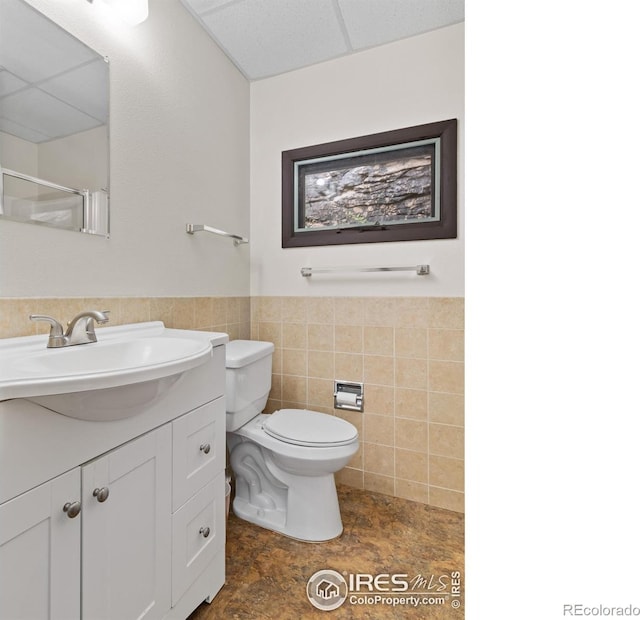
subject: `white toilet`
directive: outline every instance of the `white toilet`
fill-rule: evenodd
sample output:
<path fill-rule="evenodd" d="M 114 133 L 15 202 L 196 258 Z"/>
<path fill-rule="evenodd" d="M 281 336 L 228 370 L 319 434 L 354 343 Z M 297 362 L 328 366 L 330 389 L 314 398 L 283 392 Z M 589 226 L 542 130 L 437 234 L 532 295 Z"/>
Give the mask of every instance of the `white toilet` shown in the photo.
<path fill-rule="evenodd" d="M 268 342 L 237 340 L 228 343 L 226 350 L 226 426 L 231 468 L 235 474 L 236 488 L 233 510 L 238 517 L 263 527 L 303 541 L 318 542 L 332 539 L 340 535 L 343 529 L 333 474 L 345 466 L 356 452 L 359 446 L 357 429 L 347 421 L 326 414 L 298 409 L 283 409 L 269 415 L 262 414 L 271 388 L 272 360 L 274 345 Z"/>

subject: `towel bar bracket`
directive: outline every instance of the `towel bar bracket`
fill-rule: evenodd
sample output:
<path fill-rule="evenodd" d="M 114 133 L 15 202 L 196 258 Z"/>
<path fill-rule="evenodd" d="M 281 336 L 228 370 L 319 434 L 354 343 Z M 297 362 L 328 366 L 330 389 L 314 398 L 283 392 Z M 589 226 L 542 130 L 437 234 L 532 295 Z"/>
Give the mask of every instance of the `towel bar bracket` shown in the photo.
<path fill-rule="evenodd" d="M 198 224 L 188 224 L 186 226 L 186 231 L 188 234 L 192 234 L 203 231 L 230 238 L 233 240 L 234 246 L 249 243 L 248 239 L 239 235 L 229 233 L 206 225 Z"/>

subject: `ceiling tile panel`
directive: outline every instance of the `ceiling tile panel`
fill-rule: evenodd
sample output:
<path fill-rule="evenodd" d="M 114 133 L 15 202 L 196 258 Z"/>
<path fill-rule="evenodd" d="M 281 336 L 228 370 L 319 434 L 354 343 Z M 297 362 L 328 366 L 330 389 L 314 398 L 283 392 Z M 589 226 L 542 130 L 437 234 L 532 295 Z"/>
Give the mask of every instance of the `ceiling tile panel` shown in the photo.
<path fill-rule="evenodd" d="M 339 56 L 351 51 L 344 36 L 341 23 L 332 0 L 243 0 L 226 5 L 202 17 L 202 21 L 213 37 L 249 79 L 257 79 L 281 73 Z"/>
<path fill-rule="evenodd" d="M 362 49 L 388 43 L 456 23 L 464 21 L 464 0 L 337 0 L 353 49 Z"/>
<path fill-rule="evenodd" d="M 25 82 L 4 69 L 0 68 L 0 97 L 16 91 L 28 85 Z"/>
<path fill-rule="evenodd" d="M 93 118 L 73 108 L 36 88 L 30 88 L 0 99 L 0 116 L 14 122 L 19 126 L 29 127 L 33 130 L 52 139 L 96 127 L 101 124 Z"/>
<path fill-rule="evenodd" d="M 41 89 L 104 123 L 107 123 L 109 95 L 108 91 L 108 65 L 101 58 L 38 85 Z"/>

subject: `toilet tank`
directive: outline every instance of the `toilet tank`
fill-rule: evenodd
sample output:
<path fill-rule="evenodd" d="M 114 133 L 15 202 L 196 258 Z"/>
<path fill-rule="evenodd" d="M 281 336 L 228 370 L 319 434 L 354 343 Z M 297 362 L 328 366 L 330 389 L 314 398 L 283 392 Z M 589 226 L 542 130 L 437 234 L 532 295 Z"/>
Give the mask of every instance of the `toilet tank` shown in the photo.
<path fill-rule="evenodd" d="M 274 345 L 269 342 L 242 340 L 233 340 L 226 345 L 226 431 L 235 431 L 261 412 L 266 405 L 271 386 L 272 364 Z"/>

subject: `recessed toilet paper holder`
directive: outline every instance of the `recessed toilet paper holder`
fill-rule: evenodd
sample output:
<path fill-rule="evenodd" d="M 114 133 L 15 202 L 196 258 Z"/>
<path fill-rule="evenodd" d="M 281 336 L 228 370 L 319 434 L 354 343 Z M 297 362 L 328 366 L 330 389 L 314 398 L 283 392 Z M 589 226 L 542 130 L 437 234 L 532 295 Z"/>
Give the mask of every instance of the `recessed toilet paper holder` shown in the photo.
<path fill-rule="evenodd" d="M 344 409 L 362 412 L 364 403 L 363 387 L 363 383 L 352 382 L 337 380 L 334 383 L 334 409 Z"/>

